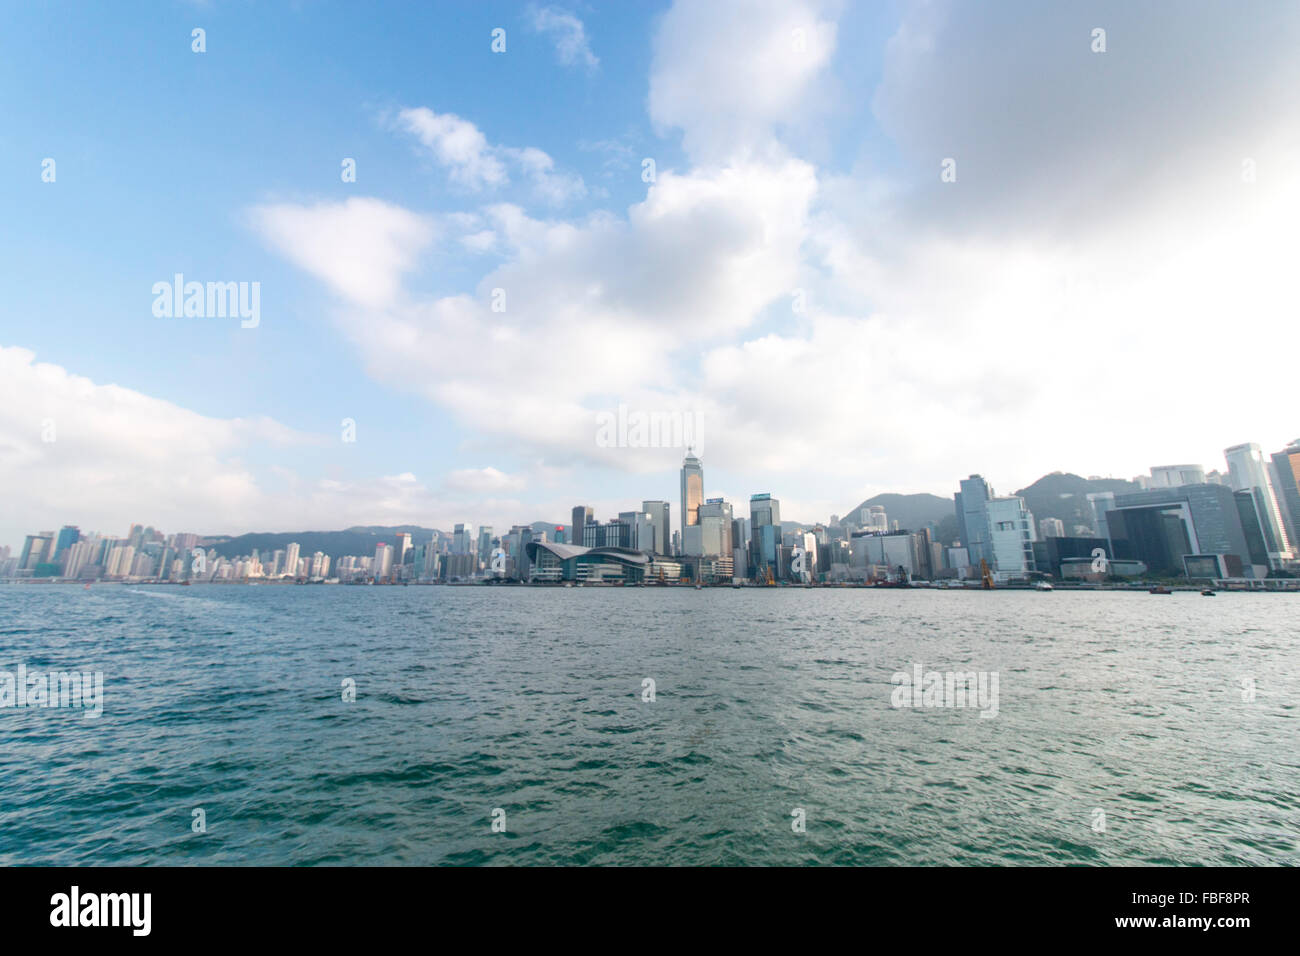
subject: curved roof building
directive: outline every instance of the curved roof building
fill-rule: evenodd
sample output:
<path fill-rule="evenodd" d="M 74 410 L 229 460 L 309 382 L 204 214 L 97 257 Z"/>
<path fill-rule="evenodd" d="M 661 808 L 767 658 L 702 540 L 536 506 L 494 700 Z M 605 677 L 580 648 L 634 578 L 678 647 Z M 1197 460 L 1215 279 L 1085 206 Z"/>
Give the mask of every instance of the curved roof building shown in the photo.
<path fill-rule="evenodd" d="M 525 550 L 531 566 L 530 581 L 587 581 L 608 580 L 641 581 L 660 578 L 674 582 L 680 578 L 681 564 L 664 557 L 624 547 L 589 547 L 545 541 L 532 541 L 527 544 Z"/>

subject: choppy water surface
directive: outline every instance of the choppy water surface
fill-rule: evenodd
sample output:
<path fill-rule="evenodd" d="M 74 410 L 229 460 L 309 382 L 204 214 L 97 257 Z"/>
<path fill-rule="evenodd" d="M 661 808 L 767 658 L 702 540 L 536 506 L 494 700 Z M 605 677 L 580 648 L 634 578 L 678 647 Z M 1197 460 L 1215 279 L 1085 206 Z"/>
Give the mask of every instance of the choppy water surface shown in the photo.
<path fill-rule="evenodd" d="M 0 709 L 0 864 L 405 864 L 1295 864 L 1300 862 L 1300 679 L 1295 596 L 927 591 L 274 586 L 102 587 L 0 586 L 0 669 L 102 670 L 105 682 L 104 716 L 86 720 L 78 710 Z M 957 708 L 892 708 L 893 673 L 925 669 L 998 672 L 998 716 Z M 506 811 L 506 833 L 492 832 L 493 808 Z M 205 810 L 207 833 L 192 832 L 193 809 Z M 795 808 L 806 811 L 806 833 L 792 832 Z M 346 678 L 356 681 L 356 702 L 341 699 Z M 655 701 L 643 701 L 643 679 L 655 680 Z"/>

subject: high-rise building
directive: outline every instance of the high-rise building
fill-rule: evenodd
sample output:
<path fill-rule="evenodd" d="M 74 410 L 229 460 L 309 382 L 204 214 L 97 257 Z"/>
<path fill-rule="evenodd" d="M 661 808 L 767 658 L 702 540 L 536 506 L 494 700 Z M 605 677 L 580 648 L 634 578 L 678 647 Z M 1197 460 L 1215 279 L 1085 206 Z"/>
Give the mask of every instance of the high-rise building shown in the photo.
<path fill-rule="evenodd" d="M 20 556 L 18 566 L 19 570 L 34 570 L 36 565 L 44 562 L 46 553 L 52 545 L 54 540 L 54 535 L 52 531 L 33 535 L 27 535 Z"/>
<path fill-rule="evenodd" d="M 706 499 L 699 509 L 699 521 L 701 528 L 702 555 L 713 557 L 723 556 L 731 561 L 733 548 L 732 527 L 734 519 L 732 505 L 721 498 Z"/>
<path fill-rule="evenodd" d="M 999 575 L 1017 577 L 1035 569 L 1033 544 L 1036 539 L 1033 516 L 1026 506 L 1024 500 L 1017 496 L 993 497 L 985 504 L 988 523 L 988 538 L 993 554 L 993 566 Z"/>
<path fill-rule="evenodd" d="M 750 551 L 749 564 L 756 577 L 760 577 L 769 569 L 775 575 L 777 571 L 782 538 L 779 500 L 775 499 L 768 493 L 752 495 L 750 501 Z"/>
<path fill-rule="evenodd" d="M 1115 492 L 1101 492 L 1099 493 L 1089 493 L 1086 497 L 1092 510 L 1093 528 L 1098 538 L 1108 538 L 1109 534 L 1106 519 L 1106 513 L 1114 507 L 1115 497 Z"/>
<path fill-rule="evenodd" d="M 300 555 L 300 545 L 296 542 L 291 542 L 286 546 L 284 564 L 282 576 L 296 577 Z"/>
<path fill-rule="evenodd" d="M 966 549 L 971 565 L 978 565 L 981 560 L 992 562 L 993 558 L 991 543 L 989 537 L 989 524 L 987 510 L 988 502 L 995 497 L 992 486 L 977 473 L 960 482 L 960 490 L 955 496 L 955 509 L 962 545 Z"/>
<path fill-rule="evenodd" d="M 472 529 L 469 525 L 462 523 L 456 523 L 454 526 L 453 539 L 451 553 L 456 554 L 466 554 L 470 552 L 473 538 Z"/>
<path fill-rule="evenodd" d="M 1285 568 L 1294 555 L 1264 455 L 1257 443 L 1243 443 L 1225 449 L 1225 458 L 1229 468 L 1228 483 L 1234 492 L 1249 492 L 1249 505 L 1253 508 L 1263 539 L 1263 544 L 1269 566 L 1275 569 Z"/>
<path fill-rule="evenodd" d="M 372 574 L 377 581 L 387 579 L 391 574 L 393 550 L 387 543 L 382 542 L 377 545 L 372 566 Z M 297 547 L 291 544 L 290 548 Z"/>
<path fill-rule="evenodd" d="M 585 539 L 585 526 L 594 520 L 593 509 L 589 506 L 577 506 L 572 509 L 571 528 L 570 535 L 572 544 L 582 546 Z"/>
<path fill-rule="evenodd" d="M 642 501 L 641 512 L 650 514 L 654 530 L 654 541 L 652 547 L 653 553 L 664 555 L 672 554 L 669 536 L 670 526 L 670 507 L 668 502 L 660 500 Z"/>
<path fill-rule="evenodd" d="M 703 545 L 699 520 L 699 510 L 704 501 L 702 464 L 690 449 L 684 460 L 681 470 L 681 546 L 683 555 L 698 556 L 703 554 Z"/>
<path fill-rule="evenodd" d="M 1150 480 L 1148 485 L 1150 489 L 1178 487 L 1185 485 L 1206 483 L 1206 475 L 1202 466 L 1191 464 L 1159 466 L 1150 468 Z"/>
<path fill-rule="evenodd" d="M 1274 486 L 1284 521 L 1289 522 L 1288 533 L 1297 548 L 1300 548 L 1300 439 L 1297 439 L 1285 448 L 1271 456 L 1273 474 L 1277 477 Z"/>
<path fill-rule="evenodd" d="M 1044 539 L 1055 537 L 1065 537 L 1065 527 L 1063 521 L 1056 518 L 1042 518 L 1039 522 L 1039 538 Z"/>
<path fill-rule="evenodd" d="M 411 547 L 411 537 L 410 533 L 400 532 L 395 533 L 395 543 L 393 547 L 393 557 L 392 562 L 394 566 L 400 566 L 406 563 L 408 553 Z"/>
<path fill-rule="evenodd" d="M 65 550 L 80 539 L 79 527 L 69 525 L 63 527 L 60 531 L 55 542 L 50 558 L 53 562 L 60 560 Z"/>
<path fill-rule="evenodd" d="M 1106 515 L 1113 560 L 1141 560 L 1156 574 L 1186 574 L 1192 563 L 1203 564 L 1198 558 L 1210 558 L 1225 574 L 1190 574 L 1194 577 L 1247 577 L 1256 575 L 1238 501 L 1231 489 L 1222 485 L 1201 483 L 1116 495 L 1114 506 Z"/>
<path fill-rule="evenodd" d="M 477 541 L 477 557 L 480 564 L 490 561 L 492 546 L 492 526 L 480 526 Z"/>

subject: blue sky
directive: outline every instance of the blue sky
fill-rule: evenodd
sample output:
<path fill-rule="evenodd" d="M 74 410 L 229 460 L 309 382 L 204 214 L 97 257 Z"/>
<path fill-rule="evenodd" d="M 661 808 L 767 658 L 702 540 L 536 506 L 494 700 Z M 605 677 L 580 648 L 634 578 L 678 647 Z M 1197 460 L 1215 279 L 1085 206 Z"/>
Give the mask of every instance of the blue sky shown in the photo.
<path fill-rule="evenodd" d="M 99 4 L 10 5 L 0 40 L 0 112 L 3 116 L 0 349 L 10 349 L 0 477 L 15 512 L 0 528 L 0 541 L 67 522 L 120 534 L 133 521 L 206 532 L 336 527 L 354 523 L 563 520 L 571 503 L 592 503 L 602 518 L 651 497 L 675 501 L 681 449 L 595 449 L 590 419 L 603 408 L 683 409 L 703 419 L 706 492 L 734 499 L 771 490 L 793 519 L 822 520 L 878 490 L 949 492 L 960 476 L 982 470 L 1007 492 L 1055 468 L 1127 476 L 1170 458 L 1220 467 L 1218 449 L 1244 439 L 1278 446 L 1300 428 L 1266 415 L 1243 434 L 1233 417 L 1164 435 L 1109 435 L 1103 424 L 1028 448 L 1016 430 L 1052 428 L 1037 412 L 1059 384 L 1078 393 L 1130 387 L 1137 369 L 1083 370 L 1071 343 L 1133 329 L 1125 308 L 1143 312 L 1207 254 L 1181 217 L 1195 207 L 1205 236 L 1233 236 L 1240 256 L 1192 310 L 1172 301 L 1184 329 L 1241 307 L 1283 338 L 1272 255 L 1296 198 L 1294 112 L 1284 43 L 1296 37 L 1294 12 L 1267 4 L 1248 23 L 1166 22 L 1105 4 L 1080 14 L 1009 4 L 981 19 L 948 4 L 749 3 L 514 4 L 213 3 L 130 11 Z M 149 289 L 178 272 L 195 281 L 259 281 L 262 319 L 255 330 L 228 319 L 157 319 Z M 1202 354 L 1177 353 L 1186 376 L 1151 383 L 1156 397 L 1203 379 Z M 469 156 L 448 153 L 450 122 L 482 138 Z M 968 174 L 944 192 L 938 163 L 954 153 Z M 1110 51 L 1088 49 L 1094 18 L 1113 24 Z M 1197 61 L 1215 55 L 1216 88 L 1196 89 Z M 492 287 L 516 291 L 504 317 L 485 307 Z M 1009 364 L 996 330 L 1033 345 Z M 1245 201 L 1238 170 L 1247 156 L 1261 169 Z M 1192 85 L 1199 115 L 1179 109 L 1178 90 Z M 58 442 L 35 439 L 44 420 L 59 423 Z M 341 419 L 357 421 L 357 442 L 339 441 Z M 1169 339 L 1161 319 L 1142 332 L 1153 344 Z M 343 158 L 356 159 L 357 182 L 340 181 Z M 1060 363 L 1067 379 L 1043 378 L 1040 363 Z M 495 27 L 506 29 L 506 53 L 490 50 Z M 56 182 L 41 182 L 43 158 L 56 160 Z M 1246 302 L 1234 294 L 1245 273 L 1256 291 Z M 205 29 L 206 53 L 191 51 L 193 28 Z M 654 158 L 659 182 L 642 181 L 644 158 Z M 796 290 L 813 305 L 792 313 Z"/>

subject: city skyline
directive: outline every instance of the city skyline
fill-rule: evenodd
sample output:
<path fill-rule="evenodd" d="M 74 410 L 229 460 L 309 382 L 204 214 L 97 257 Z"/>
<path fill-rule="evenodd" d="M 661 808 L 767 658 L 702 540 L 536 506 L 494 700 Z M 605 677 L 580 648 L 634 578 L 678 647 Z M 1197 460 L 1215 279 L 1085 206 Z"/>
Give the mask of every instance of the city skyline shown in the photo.
<path fill-rule="evenodd" d="M 1086 511 L 1075 510 L 1069 520 L 1034 514 L 1025 501 L 1030 488 L 1001 496 L 980 473 L 960 480 L 952 498 L 952 524 L 942 513 L 901 526 L 883 506 L 862 504 L 822 522 L 782 521 L 780 498 L 766 491 L 750 494 L 748 520 L 724 497 L 708 495 L 702 461 L 690 449 L 681 462 L 679 530 L 668 536 L 672 506 L 663 500 L 643 500 L 639 511 L 619 511 L 604 520 L 591 505 L 574 505 L 569 525 L 537 521 L 495 534 L 491 525 L 456 522 L 452 532 L 407 525 L 422 536 L 395 527 L 264 534 L 271 537 L 382 533 L 393 541 L 374 541 L 374 556 L 343 553 L 337 542 L 308 556 L 296 540 L 232 555 L 218 551 L 231 537 L 165 532 L 134 523 L 125 539 L 71 526 L 27 535 L 17 558 L 8 546 L 0 547 L 0 579 L 235 581 L 262 579 L 386 583 L 423 583 L 510 579 L 531 583 L 657 577 L 658 581 L 839 583 L 894 575 L 895 582 L 981 575 L 987 584 L 1092 574 L 1094 579 L 1181 576 L 1240 581 L 1292 577 L 1300 562 L 1300 440 L 1267 456 L 1254 441 L 1225 448 L 1226 472 L 1192 463 L 1157 465 L 1130 480 L 1084 479 L 1086 489 L 1099 480 L 1113 487 L 1088 493 Z"/>
<path fill-rule="evenodd" d="M 1261 357 L 1295 342 L 1287 252 L 1300 204 L 1298 12 L 1280 7 L 1224 21 L 1211 3 L 1192 3 L 1174 20 L 1119 3 L 1097 3 L 1087 15 L 1014 3 L 987 12 L 934 3 L 885 8 L 805 1 L 740 5 L 669 3 L 564 12 L 496 5 L 378 11 L 361 26 L 349 11 L 177 6 L 130 25 L 111 10 L 20 9 L 0 45 L 5 79 L 34 93 L 15 102 L 1 168 L 13 217 L 36 231 L 0 235 L 0 276 L 8 296 L 0 327 L 0 541 L 67 519 L 102 528 L 147 510 L 160 525 L 224 529 L 401 523 L 408 515 L 447 525 L 471 513 L 500 526 L 523 514 L 564 515 L 574 488 L 603 510 L 653 495 L 674 503 L 678 448 L 599 428 L 615 412 L 688 417 L 718 489 L 738 501 L 748 488 L 788 488 L 788 513 L 813 516 L 885 490 L 946 494 L 953 474 L 978 469 L 1001 488 L 1050 472 L 1137 474 L 1151 461 L 1217 460 L 1220 436 L 1250 431 L 1268 448 L 1294 438 L 1283 378 L 1260 377 Z M 203 117 L 191 135 L 158 137 L 160 117 Z M 234 130 L 260 143 L 257 150 L 227 149 Z M 169 82 L 133 69 L 133 62 L 158 62 Z M 306 32 L 312 43 L 286 49 L 277 38 Z M 189 282 L 202 293 L 188 316 Z"/>
<path fill-rule="evenodd" d="M 562 508 L 562 517 L 557 521 L 549 520 L 548 516 L 532 516 L 516 513 L 495 521 L 486 519 L 465 521 L 466 515 L 462 514 L 454 520 L 442 522 L 447 528 L 440 527 L 438 522 L 410 514 L 388 525 L 372 522 L 350 522 L 312 529 L 296 527 L 223 527 L 186 532 L 205 537 L 264 533 L 269 534 L 286 534 L 311 530 L 322 531 L 340 531 L 352 527 L 386 526 L 395 528 L 406 525 L 424 527 L 440 531 L 463 524 L 475 528 L 512 527 L 523 523 L 573 526 L 580 508 L 566 503 Z M 671 516 L 664 525 L 672 539 L 676 540 L 685 525 L 680 503 L 684 502 L 684 474 L 681 463 L 674 474 L 680 493 L 673 505 L 674 498 L 652 499 L 642 497 L 642 511 L 650 506 L 666 506 Z M 0 546 L 8 546 L 15 553 L 32 527 L 38 525 L 52 529 L 70 526 L 90 528 L 94 533 L 104 534 L 103 530 L 83 521 L 67 521 L 66 510 L 62 510 L 57 520 L 42 522 L 27 521 L 13 524 L 19 531 L 16 540 L 0 540 Z M 1229 480 L 1233 464 L 1232 453 L 1252 447 L 1262 450 L 1266 469 L 1273 452 L 1268 451 L 1270 446 L 1256 441 L 1248 441 L 1225 447 L 1220 457 L 1223 467 L 1205 468 L 1203 463 L 1191 465 L 1202 470 L 1202 475 L 1212 473 L 1219 474 L 1225 482 Z M 600 514 L 616 516 L 626 511 L 627 502 L 620 498 L 605 502 L 606 506 L 584 505 L 589 517 L 594 513 L 598 521 Z M 714 492 L 706 488 L 700 493 L 710 499 L 721 498 L 733 504 L 745 502 L 757 491 L 729 492 Z M 862 501 L 881 494 L 935 494 L 940 498 L 954 497 L 955 492 L 951 486 L 946 493 L 912 489 L 888 489 L 863 496 Z M 838 506 L 811 521 L 787 516 L 786 521 L 810 526 L 827 522 L 829 517 L 853 505 L 843 501 Z M 1146 481 L 1149 475 L 1124 476 L 1089 472 L 1078 476 L 1093 480 Z M 1277 510 L 1278 525 L 1283 525 L 1282 514 L 1287 508 L 1286 498 L 1277 490 L 1273 505 Z M 1034 480 L 1051 475 L 1076 473 L 1058 470 L 1047 472 L 1015 487 L 1028 487 Z M 1300 437 L 1277 445 L 1277 452 L 1300 445 Z M 971 472 L 972 477 L 979 477 L 995 486 L 999 485 L 981 472 Z M 1160 469 L 1184 467 L 1152 465 L 1147 468 L 1152 475 Z M 124 527 L 135 527 L 138 523 L 128 518 L 117 523 Z M 699 465 L 707 464 L 703 458 L 687 452 Z M 778 495 L 783 501 L 798 500 L 798 496 Z M 966 482 L 958 477 L 949 484 L 958 487 Z M 569 503 L 574 497 L 581 498 L 581 494 L 570 494 L 564 500 Z M 1300 548 L 1300 541 L 1292 544 Z"/>

